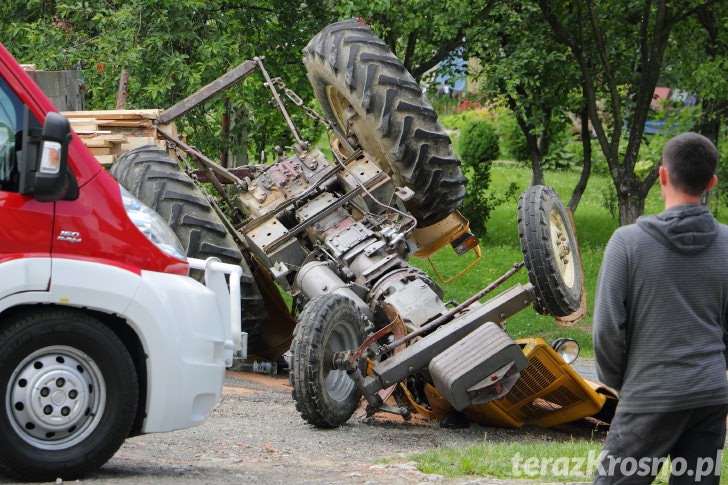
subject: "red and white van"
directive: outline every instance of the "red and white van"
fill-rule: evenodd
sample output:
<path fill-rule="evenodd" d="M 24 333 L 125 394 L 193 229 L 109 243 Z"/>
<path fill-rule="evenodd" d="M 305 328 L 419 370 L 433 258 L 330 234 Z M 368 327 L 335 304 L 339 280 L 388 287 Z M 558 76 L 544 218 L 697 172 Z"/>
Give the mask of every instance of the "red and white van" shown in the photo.
<path fill-rule="evenodd" d="M 186 428 L 200 423 L 220 397 L 225 367 L 231 364 L 234 350 L 244 352 L 245 335 L 240 332 L 239 268 L 214 261 L 188 260 L 173 232 L 159 216 L 124 190 L 99 164 L 47 98 L 0 43 L 0 394 L 0 470 L 21 479 L 47 480 L 72 478 L 97 468 L 107 461 L 129 435 Z M 190 266 L 205 270 L 206 286 L 187 276 Z M 229 289 L 225 275 L 231 275 Z"/>

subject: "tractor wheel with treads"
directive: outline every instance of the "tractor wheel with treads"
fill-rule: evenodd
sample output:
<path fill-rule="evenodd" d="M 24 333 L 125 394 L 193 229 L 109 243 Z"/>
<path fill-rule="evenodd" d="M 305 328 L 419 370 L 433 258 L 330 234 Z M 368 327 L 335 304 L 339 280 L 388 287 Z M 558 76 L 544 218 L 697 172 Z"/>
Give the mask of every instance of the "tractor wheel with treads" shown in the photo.
<path fill-rule="evenodd" d="M 396 185 L 409 187 L 415 194 L 405 204 L 421 226 L 427 226 L 438 222 L 459 208 L 466 194 L 464 177 L 450 140 L 432 107 L 415 80 L 384 42 L 375 35 L 369 27 L 354 19 L 330 24 L 314 37 L 304 49 L 304 61 L 317 98 L 327 118 L 336 125 L 350 140 L 374 157 L 383 169 L 391 175 Z"/>
<path fill-rule="evenodd" d="M 351 417 L 358 406 L 361 394 L 356 384 L 346 372 L 334 367 L 334 360 L 337 353 L 345 351 L 356 351 L 365 339 L 365 335 L 359 311 L 353 301 L 341 295 L 330 293 L 326 293 L 313 298 L 305 307 L 294 330 L 294 337 L 291 346 L 292 360 L 289 378 L 296 407 L 304 419 L 315 426 L 325 428 L 341 426 Z"/>
<path fill-rule="evenodd" d="M 583 277 L 580 257 L 575 234 L 569 215 L 555 190 L 549 186 L 537 185 L 529 188 L 520 195 L 518 206 L 518 221 L 520 244 L 530 281 L 534 287 L 537 300 L 536 307 L 539 312 L 558 317 L 568 316 L 580 308 L 583 286 Z"/>
<path fill-rule="evenodd" d="M 110 172 L 128 191 L 159 214 L 171 227 L 186 250 L 187 256 L 202 259 L 217 257 L 223 262 L 238 265 L 242 267 L 241 290 L 242 328 L 251 335 L 260 334 L 266 327 L 268 319 L 262 296 L 248 264 L 218 215 L 190 178 L 168 154 L 165 150 L 155 145 L 146 145 L 125 153 L 113 165 Z M 203 275 L 202 271 L 192 271 L 191 275 L 202 282 Z"/>

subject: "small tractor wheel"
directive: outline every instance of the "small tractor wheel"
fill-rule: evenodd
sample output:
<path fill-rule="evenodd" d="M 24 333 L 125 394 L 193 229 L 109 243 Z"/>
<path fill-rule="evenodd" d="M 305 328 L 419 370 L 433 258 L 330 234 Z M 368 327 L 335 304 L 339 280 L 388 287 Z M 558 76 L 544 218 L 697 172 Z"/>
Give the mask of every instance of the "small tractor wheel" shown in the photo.
<path fill-rule="evenodd" d="M 242 269 L 241 290 L 242 328 L 252 336 L 262 333 L 267 325 L 267 314 L 262 296 L 248 264 L 218 215 L 190 178 L 163 149 L 155 145 L 146 145 L 125 153 L 113 165 L 110 172 L 127 190 L 165 219 L 182 243 L 188 257 L 201 258 L 216 257 L 225 263 L 240 265 Z M 202 271 L 195 271 L 190 275 L 202 282 L 203 275 Z"/>
<path fill-rule="evenodd" d="M 565 207 L 553 188 L 546 186 L 532 186 L 521 194 L 518 205 L 518 220 L 520 243 L 530 281 L 535 288 L 537 308 L 550 315 L 560 317 L 566 316 L 579 309 L 582 295 L 583 281 L 580 257 L 573 227 Z"/>
<path fill-rule="evenodd" d="M 105 463 L 118 449 L 129 434 L 137 412 L 139 391 L 135 366 L 124 344 L 112 330 L 93 317 L 76 310 L 58 309 L 32 309 L 13 315 L 0 335 L 0 387 L 3 411 L 0 415 L 0 469 L 21 480 L 48 481 L 61 477 L 68 480 L 95 470 Z"/>
<path fill-rule="evenodd" d="M 423 227 L 440 221 L 459 208 L 466 194 L 464 177 L 450 140 L 431 105 L 411 75 L 383 41 L 374 34 L 369 27 L 353 19 L 330 24 L 314 37 L 304 49 L 304 61 L 316 96 L 327 118 L 360 147 L 374 157 L 383 169 L 391 175 L 396 185 L 409 187 L 415 194 L 405 205 Z"/>
<path fill-rule="evenodd" d="M 343 296 L 334 294 L 323 294 L 311 300 L 304 308 L 294 332 L 294 338 L 291 346 L 292 356 L 291 371 L 289 377 L 296 406 L 303 418 L 313 425 L 324 428 L 336 427 L 345 424 L 357 408 L 361 395 L 355 383 L 345 371 L 333 368 L 333 358 L 338 351 L 357 350 L 365 338 L 364 331 L 361 324 L 360 314 L 353 301 Z"/>

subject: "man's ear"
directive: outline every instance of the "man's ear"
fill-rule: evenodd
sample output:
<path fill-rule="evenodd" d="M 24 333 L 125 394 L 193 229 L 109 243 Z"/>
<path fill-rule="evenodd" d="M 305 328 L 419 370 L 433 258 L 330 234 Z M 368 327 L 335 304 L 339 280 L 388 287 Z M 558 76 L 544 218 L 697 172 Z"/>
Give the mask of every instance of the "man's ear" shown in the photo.
<path fill-rule="evenodd" d="M 660 185 L 664 186 L 667 182 L 668 175 L 667 170 L 664 165 L 661 165 L 658 170 L 659 176 Z"/>
<path fill-rule="evenodd" d="M 713 175 L 707 187 L 706 187 L 705 191 L 709 190 L 713 187 L 714 187 L 718 180 L 717 175 Z"/>

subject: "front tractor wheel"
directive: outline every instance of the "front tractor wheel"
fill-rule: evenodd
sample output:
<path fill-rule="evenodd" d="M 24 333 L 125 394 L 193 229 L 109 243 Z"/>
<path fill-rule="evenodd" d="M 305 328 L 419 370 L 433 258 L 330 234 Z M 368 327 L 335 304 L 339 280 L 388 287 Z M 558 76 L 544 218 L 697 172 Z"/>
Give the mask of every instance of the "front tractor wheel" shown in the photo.
<path fill-rule="evenodd" d="M 553 188 L 546 186 L 533 186 L 522 193 L 519 199 L 518 210 L 519 235 L 521 248 L 531 284 L 535 287 L 538 309 L 554 317 L 563 317 L 571 314 L 580 308 L 583 286 L 583 277 L 578 246 L 571 220 L 561 200 Z"/>
<path fill-rule="evenodd" d="M 292 355 L 292 365 L 290 377 L 296 407 L 304 419 L 315 426 L 327 428 L 343 425 L 352 416 L 358 405 L 361 395 L 355 383 L 344 370 L 335 369 L 333 363 L 335 355 L 338 351 L 357 350 L 365 338 L 359 311 L 352 300 L 337 294 L 323 294 L 311 300 L 306 306 L 300 316 L 291 347 Z"/>

